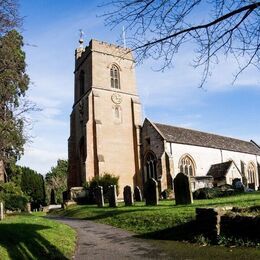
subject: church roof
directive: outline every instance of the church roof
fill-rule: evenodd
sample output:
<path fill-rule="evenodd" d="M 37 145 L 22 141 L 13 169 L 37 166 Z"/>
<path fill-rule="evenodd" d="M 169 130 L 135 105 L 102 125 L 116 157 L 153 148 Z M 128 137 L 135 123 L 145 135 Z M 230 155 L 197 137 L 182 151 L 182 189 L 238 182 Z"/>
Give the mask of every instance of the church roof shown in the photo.
<path fill-rule="evenodd" d="M 204 132 L 173 126 L 156 123 L 154 124 L 161 134 L 165 140 L 169 142 L 185 144 L 199 146 L 214 148 L 219 149 L 239 152 L 260 155 L 260 148 L 258 148 L 256 144 L 250 142 L 237 139 Z"/>
<path fill-rule="evenodd" d="M 207 176 L 212 176 L 214 179 L 219 178 L 225 177 L 232 163 L 232 161 L 229 161 L 225 162 L 212 165 L 211 166 L 207 174 Z"/>

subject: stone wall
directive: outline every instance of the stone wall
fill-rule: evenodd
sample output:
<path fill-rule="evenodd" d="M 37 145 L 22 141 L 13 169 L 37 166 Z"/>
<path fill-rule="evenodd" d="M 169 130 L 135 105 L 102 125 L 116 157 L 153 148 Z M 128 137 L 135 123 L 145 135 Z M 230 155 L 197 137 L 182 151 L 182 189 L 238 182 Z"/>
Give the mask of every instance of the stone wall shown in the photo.
<path fill-rule="evenodd" d="M 259 240 L 260 228 L 260 215 L 252 216 L 243 214 L 243 215 L 233 212 L 234 208 L 230 207 L 225 207 L 221 208 L 219 207 L 217 208 L 196 208 L 196 220 L 197 228 L 198 232 L 202 234 L 213 242 L 217 242 L 219 236 L 223 236 L 240 238 L 247 239 Z"/>
<path fill-rule="evenodd" d="M 236 237 L 240 238 L 239 237 L 251 239 L 258 239 L 259 241 L 260 233 L 260 215 L 258 216 L 247 216 L 231 214 L 229 215 L 225 215 L 221 217 L 221 235 Z"/>

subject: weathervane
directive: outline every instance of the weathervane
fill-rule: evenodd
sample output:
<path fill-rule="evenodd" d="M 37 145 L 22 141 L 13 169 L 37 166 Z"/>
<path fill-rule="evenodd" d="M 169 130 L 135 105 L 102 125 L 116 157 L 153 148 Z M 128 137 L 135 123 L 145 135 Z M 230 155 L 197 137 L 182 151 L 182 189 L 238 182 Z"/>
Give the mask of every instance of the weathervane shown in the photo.
<path fill-rule="evenodd" d="M 83 37 L 84 33 L 82 29 L 79 29 L 80 35 L 79 44 L 80 42 L 80 47 L 83 47 L 84 40 Z"/>

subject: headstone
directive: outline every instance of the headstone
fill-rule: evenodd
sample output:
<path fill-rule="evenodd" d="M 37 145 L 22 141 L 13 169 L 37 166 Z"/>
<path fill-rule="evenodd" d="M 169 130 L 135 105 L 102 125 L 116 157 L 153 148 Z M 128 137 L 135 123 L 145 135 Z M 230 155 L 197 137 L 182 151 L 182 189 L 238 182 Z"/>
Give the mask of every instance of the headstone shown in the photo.
<path fill-rule="evenodd" d="M 116 185 L 113 185 L 109 186 L 109 207 L 117 207 L 117 196 Z"/>
<path fill-rule="evenodd" d="M 31 203 L 27 203 L 26 206 L 26 212 L 31 213 Z"/>
<path fill-rule="evenodd" d="M 133 206 L 134 202 L 133 204 L 133 195 L 132 188 L 129 186 L 125 186 L 124 189 L 123 194 L 124 198 L 125 206 Z"/>
<path fill-rule="evenodd" d="M 134 190 L 134 195 L 135 201 L 139 202 L 142 201 L 142 196 L 140 188 L 137 186 L 136 186 Z"/>
<path fill-rule="evenodd" d="M 3 202 L 0 202 L 0 220 L 3 220 L 4 218 L 4 207 Z"/>
<path fill-rule="evenodd" d="M 145 197 L 146 205 L 158 205 L 159 201 L 158 183 L 157 182 L 155 179 L 151 178 L 145 183 Z"/>
<path fill-rule="evenodd" d="M 104 200 L 103 191 L 103 187 L 101 186 L 97 186 L 94 191 L 94 194 L 96 202 L 99 208 L 100 207 L 104 207 Z"/>
<path fill-rule="evenodd" d="M 176 205 L 185 204 L 192 204 L 193 202 L 193 198 L 192 193 L 189 176 L 185 174 L 180 172 L 181 173 L 178 173 L 174 180 L 174 187 L 175 199 Z"/>

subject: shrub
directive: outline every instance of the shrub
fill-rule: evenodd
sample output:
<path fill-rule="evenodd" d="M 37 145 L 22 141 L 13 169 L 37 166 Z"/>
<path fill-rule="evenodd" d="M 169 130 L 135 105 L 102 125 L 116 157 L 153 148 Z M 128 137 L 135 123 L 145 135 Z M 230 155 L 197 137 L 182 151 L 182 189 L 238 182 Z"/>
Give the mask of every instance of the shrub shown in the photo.
<path fill-rule="evenodd" d="M 16 184 L 12 182 L 7 182 L 9 183 L 0 183 L 0 200 L 4 201 L 5 207 L 5 209 L 13 211 L 22 210 L 23 212 L 26 208 L 26 204 L 28 203 L 28 199 L 27 196 L 24 195 L 20 187 L 18 186 L 16 186 Z"/>
<path fill-rule="evenodd" d="M 103 192 L 105 200 L 106 199 L 108 198 L 108 194 L 109 186 L 114 185 L 116 185 L 117 193 L 118 196 L 119 192 L 119 187 L 118 183 L 119 179 L 119 176 L 114 176 L 113 174 L 105 173 L 101 176 L 96 176 L 91 179 L 89 183 L 89 187 L 91 191 L 92 190 L 98 186 L 102 186 L 103 188 Z"/>
<path fill-rule="evenodd" d="M 227 185 L 223 185 L 223 186 L 211 188 L 202 188 L 197 190 L 193 192 L 193 198 L 196 199 L 211 199 L 219 197 L 223 197 L 230 196 L 237 194 L 238 192 L 231 188 L 233 186 Z"/>
<path fill-rule="evenodd" d="M 21 195 L 7 194 L 3 196 L 4 203 L 5 205 L 5 209 L 13 211 L 22 210 L 20 211 L 25 211 L 26 209 L 26 205 L 28 202 L 28 198 L 23 195 Z"/>

